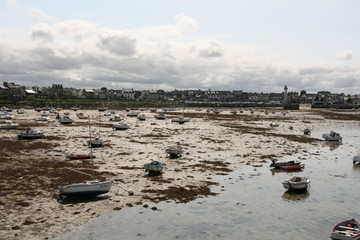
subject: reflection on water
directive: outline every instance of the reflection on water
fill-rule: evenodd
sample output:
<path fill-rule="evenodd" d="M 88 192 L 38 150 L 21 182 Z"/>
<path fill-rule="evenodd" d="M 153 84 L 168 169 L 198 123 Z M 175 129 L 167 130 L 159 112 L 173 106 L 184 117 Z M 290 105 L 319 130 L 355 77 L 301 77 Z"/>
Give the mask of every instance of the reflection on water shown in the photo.
<path fill-rule="evenodd" d="M 296 191 L 292 190 L 288 190 L 284 192 L 282 196 L 283 199 L 291 201 L 295 201 L 304 200 L 310 196 L 310 194 L 308 190 Z"/>
<path fill-rule="evenodd" d="M 328 146 L 331 151 L 338 149 L 341 145 L 341 142 L 335 142 L 337 141 L 331 142 L 326 141 L 328 142 L 324 143 Z"/>

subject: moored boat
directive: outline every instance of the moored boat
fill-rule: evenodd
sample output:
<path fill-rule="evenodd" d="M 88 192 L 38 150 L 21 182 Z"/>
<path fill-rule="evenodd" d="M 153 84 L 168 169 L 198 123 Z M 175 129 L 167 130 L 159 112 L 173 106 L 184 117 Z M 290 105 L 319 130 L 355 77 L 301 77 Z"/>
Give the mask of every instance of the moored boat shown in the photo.
<path fill-rule="evenodd" d="M 298 164 L 296 165 L 284 165 L 279 167 L 279 169 L 287 171 L 295 171 L 303 169 L 305 165 L 303 164 Z"/>
<path fill-rule="evenodd" d="M 159 120 L 165 120 L 166 118 L 166 116 L 162 113 L 158 113 L 160 114 L 157 114 L 153 117 Z"/>
<path fill-rule="evenodd" d="M 359 240 L 360 238 L 360 224 L 354 219 L 349 219 L 351 220 L 346 220 L 339 223 L 334 226 L 331 230 L 331 237 L 332 239 L 343 240 Z"/>
<path fill-rule="evenodd" d="M 310 183 L 310 181 L 308 178 L 304 177 L 299 177 L 295 176 L 290 179 L 282 182 L 284 188 L 291 190 L 306 190 L 308 187 Z"/>
<path fill-rule="evenodd" d="M 301 165 L 301 162 L 297 161 L 290 160 L 292 161 L 279 162 L 276 160 L 272 160 L 272 163 L 270 165 L 271 168 L 280 169 L 282 168 L 280 167 L 289 166 L 296 166 Z"/>
<path fill-rule="evenodd" d="M 172 119 L 172 122 L 176 122 L 180 124 L 184 124 L 185 122 L 189 122 L 190 120 L 183 117 L 184 116 L 180 116 L 177 118 Z"/>

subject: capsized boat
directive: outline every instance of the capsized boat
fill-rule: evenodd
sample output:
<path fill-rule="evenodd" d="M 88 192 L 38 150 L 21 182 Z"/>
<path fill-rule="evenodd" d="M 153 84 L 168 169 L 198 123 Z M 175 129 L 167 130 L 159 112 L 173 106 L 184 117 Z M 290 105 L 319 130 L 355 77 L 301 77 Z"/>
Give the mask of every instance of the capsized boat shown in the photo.
<path fill-rule="evenodd" d="M 22 140 L 23 139 L 38 139 L 44 137 L 44 135 L 41 131 L 35 130 L 31 128 L 27 128 L 25 132 L 21 132 L 17 134 L 18 139 Z"/>
<path fill-rule="evenodd" d="M 327 141 L 342 141 L 342 138 L 339 133 L 332 131 L 331 130 L 329 134 L 323 134 L 322 137 Z"/>
<path fill-rule="evenodd" d="M 304 177 L 301 177 L 295 176 L 290 179 L 282 182 L 284 188 L 291 190 L 306 190 L 308 187 L 310 183 L 310 181 L 308 178 Z"/>
<path fill-rule="evenodd" d="M 159 161 L 151 161 L 153 162 L 145 163 L 144 165 L 145 171 L 148 172 L 150 173 L 148 174 L 154 174 L 152 173 L 159 174 L 162 172 L 162 171 L 164 167 L 164 164 Z"/>
<path fill-rule="evenodd" d="M 343 240 L 359 240 L 360 238 L 360 224 L 354 219 L 349 219 L 351 220 L 346 220 L 339 223 L 334 226 L 331 230 L 331 237 L 332 239 Z"/>

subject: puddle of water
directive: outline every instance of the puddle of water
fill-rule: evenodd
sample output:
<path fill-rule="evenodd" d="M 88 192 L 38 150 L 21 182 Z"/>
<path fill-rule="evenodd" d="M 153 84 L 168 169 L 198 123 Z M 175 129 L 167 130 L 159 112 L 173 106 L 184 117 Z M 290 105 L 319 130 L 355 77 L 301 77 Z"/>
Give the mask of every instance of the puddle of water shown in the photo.
<path fill-rule="evenodd" d="M 272 172 L 266 165 L 260 168 L 246 166 L 224 177 L 219 177 L 213 181 L 220 181 L 220 185 L 212 189 L 220 195 L 200 199 L 186 204 L 176 204 L 172 202 L 154 203 L 147 203 L 149 207 L 138 206 L 131 208 L 125 208 L 97 219 L 87 225 L 81 230 L 68 234 L 58 239 L 71 239 L 75 240 L 90 239 L 275 239 L 279 240 L 300 239 L 330 239 L 330 228 L 340 220 L 351 218 L 360 218 L 360 207 L 357 200 L 360 193 L 358 185 L 360 178 L 360 166 L 352 166 L 352 157 L 357 154 L 360 146 L 358 128 L 340 127 L 339 131 L 344 139 L 342 144 L 333 144 L 325 142 L 319 147 L 308 152 L 291 156 L 287 156 L 282 160 L 290 160 L 301 159 L 306 166 L 302 172 L 291 173 L 281 172 Z M 283 188 L 282 182 L 296 175 L 305 176 L 311 178 L 311 186 L 307 193 L 291 194 Z M 321 134 L 328 131 L 323 129 L 319 129 L 312 132 L 314 136 L 321 138 Z M 150 209 L 156 207 L 156 212 Z"/>

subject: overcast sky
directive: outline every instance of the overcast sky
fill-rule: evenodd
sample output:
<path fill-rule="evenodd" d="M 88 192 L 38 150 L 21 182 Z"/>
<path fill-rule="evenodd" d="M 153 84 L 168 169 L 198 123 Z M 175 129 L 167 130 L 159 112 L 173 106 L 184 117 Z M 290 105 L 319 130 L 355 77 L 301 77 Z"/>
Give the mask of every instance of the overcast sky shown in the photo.
<path fill-rule="evenodd" d="M 360 94 L 360 1 L 354 0 L 164 0 L 0 0 L 0 82 L 12 82 L 27 86 L 49 86 L 61 83 L 64 87 L 120 89 L 124 88 L 145 89 L 161 89 L 165 90 L 184 89 L 242 90 L 249 92 L 282 92 L 286 84 L 291 92 L 305 90 L 310 93 L 325 90 L 335 93 Z"/>

